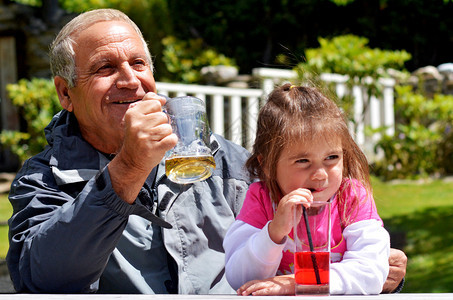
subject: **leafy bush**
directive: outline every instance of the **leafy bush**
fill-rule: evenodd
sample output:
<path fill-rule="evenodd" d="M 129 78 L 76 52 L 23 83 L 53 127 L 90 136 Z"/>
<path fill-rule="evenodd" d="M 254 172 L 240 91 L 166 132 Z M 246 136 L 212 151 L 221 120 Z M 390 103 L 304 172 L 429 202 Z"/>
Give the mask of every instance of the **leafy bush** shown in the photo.
<path fill-rule="evenodd" d="M 386 75 L 386 70 L 390 68 L 400 69 L 404 68 L 404 63 L 411 58 L 410 54 L 405 51 L 392 51 L 377 49 L 372 49 L 367 46 L 369 41 L 367 38 L 353 35 L 342 35 L 330 39 L 326 38 L 318 38 L 319 48 L 306 49 L 306 56 L 307 62 L 299 64 L 299 66 L 312 72 L 317 73 L 327 72 L 331 73 L 346 74 L 353 78 L 363 78 L 368 76 L 374 78 L 381 77 Z"/>
<path fill-rule="evenodd" d="M 393 51 L 369 48 L 368 45 L 369 40 L 364 37 L 359 37 L 351 34 L 334 37 L 330 39 L 326 38 L 318 38 L 320 48 L 311 48 L 306 50 L 306 62 L 300 63 L 295 68 L 301 78 L 311 78 L 322 73 L 330 73 L 348 75 L 350 79 L 347 83 L 350 87 L 356 84 L 366 87 L 368 94 L 379 95 L 381 88 L 377 79 L 383 77 L 390 77 L 388 70 L 393 69 L 400 70 L 404 70 L 404 63 L 410 59 L 411 55 L 404 50 L 398 51 Z"/>
<path fill-rule="evenodd" d="M 48 79 L 39 79 L 35 78 L 31 80 L 22 79 L 16 84 L 11 84 L 7 85 L 7 90 L 10 98 L 15 106 L 19 107 L 19 113 L 24 119 L 26 126 L 24 132 L 3 130 L 0 135 L 0 140 L 3 145 L 10 148 L 13 153 L 17 155 L 22 162 L 29 157 L 42 151 L 47 143 L 43 131 L 50 121 L 55 113 L 61 110 L 61 108 L 53 82 Z"/>
<path fill-rule="evenodd" d="M 326 38 L 318 38 L 320 48 L 306 49 L 306 62 L 298 64 L 295 69 L 299 76 L 302 80 L 317 81 L 318 86 L 323 84 L 316 79 L 320 73 L 330 73 L 346 75 L 350 78 L 346 83 L 347 89 L 351 92 L 354 85 L 363 86 L 363 98 L 365 102 L 361 114 L 363 119 L 367 112 L 371 94 L 379 98 L 383 88 L 378 79 L 384 77 L 390 77 L 389 70 L 398 70 L 404 78 L 407 74 L 404 69 L 404 63 L 410 59 L 411 55 L 405 51 L 393 51 L 368 48 L 368 38 L 355 36 L 350 34 L 334 37 L 330 39 Z M 353 115 L 353 105 L 354 99 L 353 94 L 350 92 L 344 95 L 339 101 L 340 105 L 350 117 Z M 357 120 L 351 120 L 354 125 Z"/>
<path fill-rule="evenodd" d="M 166 79 L 173 82 L 192 83 L 196 83 L 201 81 L 200 69 L 205 66 L 213 66 L 220 65 L 235 66 L 235 61 L 218 52 L 213 49 L 207 48 L 203 45 L 203 39 L 192 39 L 187 41 L 179 40 L 172 36 L 170 36 L 163 39 L 162 42 L 164 46 L 163 59 L 167 69 L 172 74 Z"/>
<path fill-rule="evenodd" d="M 444 175 L 453 173 L 452 163 L 453 159 L 453 96 L 449 95 L 437 94 L 431 99 L 412 90 L 412 86 L 396 86 L 395 110 L 396 118 L 396 131 L 394 136 L 387 136 L 382 130 L 383 138 L 376 144 L 376 150 L 383 150 L 383 159 L 378 161 L 374 167 L 374 172 L 385 180 L 400 178 L 412 178 L 425 177 L 431 175 Z"/>
<path fill-rule="evenodd" d="M 213 49 L 207 48 L 203 45 L 203 39 L 192 39 L 187 41 L 179 40 L 172 36 L 170 36 L 163 39 L 162 42 L 164 46 L 163 59 L 168 71 L 172 74 L 166 79 L 173 82 L 192 83 L 200 82 L 201 80 L 200 69 L 206 66 L 217 66 L 219 65 L 232 66 L 236 65 L 233 59 L 229 58 Z"/>

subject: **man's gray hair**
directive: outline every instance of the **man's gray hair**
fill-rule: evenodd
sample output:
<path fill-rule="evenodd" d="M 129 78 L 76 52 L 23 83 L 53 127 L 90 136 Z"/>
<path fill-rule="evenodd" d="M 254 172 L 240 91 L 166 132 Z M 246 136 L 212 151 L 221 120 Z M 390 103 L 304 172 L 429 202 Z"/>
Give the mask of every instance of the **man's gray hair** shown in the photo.
<path fill-rule="evenodd" d="M 106 21 L 123 21 L 132 26 L 139 36 L 142 42 L 152 72 L 153 70 L 152 59 L 146 42 L 138 26 L 125 14 L 119 10 L 111 9 L 97 9 L 80 14 L 65 25 L 58 34 L 50 47 L 50 66 L 53 76 L 60 76 L 65 79 L 70 89 L 75 86 L 77 78 L 75 62 L 75 53 L 73 47 L 74 41 L 72 38 L 75 34 L 80 33 L 88 27 L 96 23 Z"/>

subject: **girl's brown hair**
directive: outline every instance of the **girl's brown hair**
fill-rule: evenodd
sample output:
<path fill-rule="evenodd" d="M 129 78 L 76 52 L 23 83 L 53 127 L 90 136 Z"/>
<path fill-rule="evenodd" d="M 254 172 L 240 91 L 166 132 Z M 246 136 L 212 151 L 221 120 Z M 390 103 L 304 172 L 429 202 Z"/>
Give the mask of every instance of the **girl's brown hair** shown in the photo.
<path fill-rule="evenodd" d="M 246 167 L 252 175 L 265 183 L 269 190 L 273 201 L 277 204 L 282 195 L 276 179 L 277 163 L 284 148 L 296 142 L 306 141 L 308 143 L 315 139 L 323 138 L 328 141 L 340 141 L 343 149 L 343 178 L 354 178 L 363 184 L 369 193 L 371 193 L 368 164 L 366 157 L 350 134 L 344 114 L 336 104 L 314 87 L 294 86 L 289 83 L 275 89 L 269 96 L 267 102 L 259 112 L 256 136 L 251 156 L 246 163 Z M 340 210 L 346 214 L 345 202 L 340 191 L 338 197 Z M 342 216 L 342 220 L 347 222 L 350 216 Z"/>

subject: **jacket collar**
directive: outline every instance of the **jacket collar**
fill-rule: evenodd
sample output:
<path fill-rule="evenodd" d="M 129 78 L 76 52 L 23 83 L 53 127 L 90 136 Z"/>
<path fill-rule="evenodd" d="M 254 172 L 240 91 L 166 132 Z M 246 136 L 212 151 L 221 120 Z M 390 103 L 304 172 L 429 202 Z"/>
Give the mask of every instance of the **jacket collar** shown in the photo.
<path fill-rule="evenodd" d="M 94 176 L 103 168 L 108 164 L 109 160 L 105 155 L 98 151 L 82 138 L 78 124 L 74 114 L 62 109 L 62 111 L 53 117 L 53 121 L 45 128 L 46 138 L 51 148 L 50 166 L 56 180 L 59 185 L 87 181 Z"/>

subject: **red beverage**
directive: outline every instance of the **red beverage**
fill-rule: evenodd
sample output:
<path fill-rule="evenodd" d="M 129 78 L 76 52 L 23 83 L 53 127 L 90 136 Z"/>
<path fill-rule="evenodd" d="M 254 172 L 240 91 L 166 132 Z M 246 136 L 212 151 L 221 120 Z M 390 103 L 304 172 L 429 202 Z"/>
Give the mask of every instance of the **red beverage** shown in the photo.
<path fill-rule="evenodd" d="M 295 280 L 297 284 L 311 285 L 315 285 L 319 284 L 322 285 L 329 284 L 329 275 L 330 257 L 329 252 L 295 252 Z M 316 264 L 320 282 L 317 282 L 317 276 L 315 271 L 314 260 Z"/>

